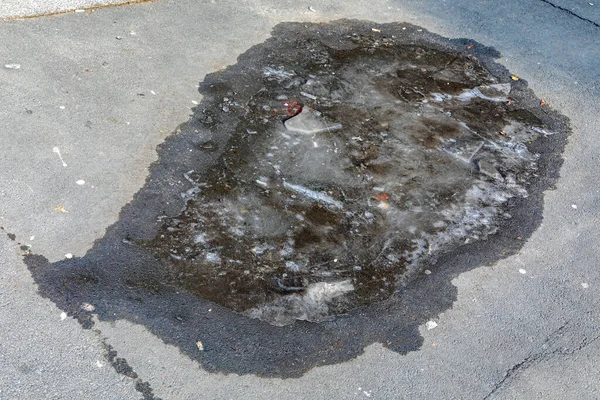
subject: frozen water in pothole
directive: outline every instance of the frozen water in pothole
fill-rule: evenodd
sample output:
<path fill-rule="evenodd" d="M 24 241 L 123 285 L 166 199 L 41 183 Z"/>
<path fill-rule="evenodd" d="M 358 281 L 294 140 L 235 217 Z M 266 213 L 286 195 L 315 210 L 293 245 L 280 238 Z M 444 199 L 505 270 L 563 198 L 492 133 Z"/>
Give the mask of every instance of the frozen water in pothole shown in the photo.
<path fill-rule="evenodd" d="M 222 151 L 220 162 L 209 172 L 188 172 L 185 177 L 194 185 L 186 194 L 190 199 L 180 216 L 167 220 L 156 238 L 146 244 L 167 271 L 171 283 L 234 310 L 282 326 L 297 320 L 321 321 L 355 308 L 388 298 L 444 252 L 463 244 L 485 239 L 496 231 L 499 219 L 509 218 L 509 198 L 527 196 L 527 184 L 535 173 L 538 156 L 527 147 L 545 132 L 539 119 L 511 99 L 511 82 L 501 82 L 481 65 L 475 57 L 422 44 L 409 44 L 390 35 L 366 31 L 337 38 L 335 46 L 313 32 L 299 35 L 295 42 L 274 44 L 270 57 L 208 76 L 200 88 L 205 97 L 194 115 L 205 125 L 200 151 Z"/>

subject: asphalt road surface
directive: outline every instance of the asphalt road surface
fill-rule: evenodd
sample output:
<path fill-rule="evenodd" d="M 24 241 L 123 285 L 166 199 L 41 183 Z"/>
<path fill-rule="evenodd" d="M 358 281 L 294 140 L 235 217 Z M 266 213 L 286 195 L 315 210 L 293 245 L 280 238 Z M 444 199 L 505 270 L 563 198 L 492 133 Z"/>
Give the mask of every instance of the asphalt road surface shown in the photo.
<path fill-rule="evenodd" d="M 0 223 L 6 234 L 0 240 L 0 398 L 113 399 L 144 398 L 181 399 L 294 399 L 403 398 L 442 399 L 600 398 L 600 327 L 598 323 L 599 249 L 600 172 L 595 168 L 600 151 L 598 139 L 600 5 L 585 1 L 382 1 L 360 2 L 176 1 L 172 0 L 110 7 L 46 16 L 42 14 L 96 6 L 97 2 L 58 1 L 46 3 L 8 1 L 0 5 L 0 28 L 1 138 Z M 431 314 L 406 336 L 418 340 L 402 350 L 363 330 L 365 348 L 344 349 L 343 343 L 332 342 L 345 356 L 334 361 L 329 352 L 299 374 L 263 373 L 240 368 L 226 342 L 202 341 L 206 356 L 218 360 L 220 347 L 228 357 L 215 369 L 177 346 L 176 331 L 172 341 L 130 315 L 96 316 L 91 329 L 86 329 L 40 290 L 22 256 L 26 251 L 46 258 L 50 263 L 85 256 L 120 219 L 120 212 L 144 186 L 159 145 L 189 119 L 193 108 L 202 100 L 197 87 L 207 74 L 236 63 L 237 56 L 269 38 L 274 27 L 283 22 L 326 22 L 345 18 L 368 20 L 375 23 L 406 22 L 447 38 L 465 38 L 495 49 L 502 55 L 496 61 L 528 84 L 538 98 L 570 120 L 571 132 L 564 150 L 560 178 L 543 195 L 542 223 L 523 242 L 517 253 L 466 271 L 435 269 L 429 279 L 451 282 L 444 293 L 445 311 Z M 230 331 L 228 318 L 209 320 L 208 332 Z M 276 330 L 268 344 L 277 350 Z M 297 324 L 297 335 L 303 335 L 305 325 Z M 326 334 L 344 336 L 341 331 Z"/>

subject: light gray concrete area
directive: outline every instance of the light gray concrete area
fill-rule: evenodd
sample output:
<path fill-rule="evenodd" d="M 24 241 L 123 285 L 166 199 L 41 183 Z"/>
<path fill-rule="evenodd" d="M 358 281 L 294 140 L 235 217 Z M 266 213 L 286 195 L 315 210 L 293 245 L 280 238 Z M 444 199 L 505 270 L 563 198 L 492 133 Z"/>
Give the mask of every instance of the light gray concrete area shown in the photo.
<path fill-rule="evenodd" d="M 444 36 L 471 38 L 502 52 L 500 62 L 528 83 L 537 95 L 571 120 L 572 130 L 557 188 L 545 195 L 544 221 L 518 255 L 455 277 L 459 297 L 452 308 L 438 317 L 436 329 L 422 328 L 423 348 L 403 356 L 374 343 L 357 359 L 341 364 L 315 368 L 299 379 L 266 379 L 253 376 L 211 374 L 152 335 L 144 327 L 126 322 L 96 324 L 101 334 L 82 330 L 72 319 L 60 320 L 61 310 L 35 293 L 35 285 L 20 258 L 19 245 L 4 236 L 0 239 L 0 399 L 141 398 L 132 381 L 106 366 L 101 340 L 105 338 L 162 399 L 346 399 L 350 398 L 409 399 L 591 399 L 600 398 L 599 263 L 600 172 L 596 167 L 600 154 L 598 107 L 600 103 L 600 33 L 594 6 L 581 7 L 577 16 L 542 1 L 367 1 L 226 1 L 168 0 L 80 13 L 0 23 L 0 88 L 0 225 L 35 252 L 52 260 L 83 255 L 117 218 L 120 209 L 144 183 L 149 164 L 156 159 L 155 147 L 189 117 L 191 107 L 201 100 L 196 85 L 206 74 L 235 62 L 237 55 L 268 38 L 271 28 L 282 21 L 325 21 L 343 18 L 410 22 Z M 0 6 L 1 15 L 11 15 L 21 2 L 9 1 Z M 80 8 L 82 3 L 62 1 L 56 6 Z M 18 63 L 19 69 L 4 66 Z"/>
<path fill-rule="evenodd" d="M 0 244 L 0 325 L 0 399 L 22 399 L 26 398 L 45 399 L 85 398 L 90 399 L 130 398 L 136 394 L 132 380 L 118 374 L 106 360 L 102 349 L 93 332 L 82 330 L 78 323 L 65 315 L 49 301 L 39 297 L 14 248 L 13 243 L 2 240 Z"/>
<path fill-rule="evenodd" d="M 46 1 L 36 0 L 4 0 L 0 6 L 0 20 L 9 19 L 16 19 L 41 16 L 45 15 L 70 12 L 80 12 L 80 10 L 97 8 L 102 7 L 133 3 L 140 3 L 149 0 L 50 0 Z"/>

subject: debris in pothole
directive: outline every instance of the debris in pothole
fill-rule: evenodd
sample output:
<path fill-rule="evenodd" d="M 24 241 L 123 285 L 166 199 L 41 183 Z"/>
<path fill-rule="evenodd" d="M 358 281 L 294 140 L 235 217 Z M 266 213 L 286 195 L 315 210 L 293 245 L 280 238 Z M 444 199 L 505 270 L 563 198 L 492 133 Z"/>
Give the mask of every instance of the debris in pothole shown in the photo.
<path fill-rule="evenodd" d="M 280 284 L 280 289 L 284 292 L 293 293 L 286 296 L 279 297 L 270 303 L 264 305 L 251 311 L 249 314 L 252 318 L 257 318 L 269 321 L 273 324 L 281 326 L 289 324 L 296 320 L 323 321 L 332 317 L 331 313 L 329 309 L 329 304 L 335 299 L 353 291 L 354 287 L 350 280 L 336 282 L 320 282 L 308 285 L 308 287 L 287 287 Z"/>
<path fill-rule="evenodd" d="M 518 85 L 516 76 L 494 76 L 467 49 L 449 50 L 433 44 L 406 39 L 406 27 L 396 24 L 355 28 L 350 23 L 343 33 L 301 29 L 292 37 L 279 37 L 266 42 L 266 50 L 255 49 L 263 58 L 242 57 L 237 65 L 208 76 L 199 88 L 204 98 L 195 110 L 195 119 L 203 128 L 196 145 L 198 151 L 220 151 L 219 162 L 203 174 L 190 166 L 185 177 L 191 188 L 181 196 L 189 201 L 179 216 L 165 219 L 156 237 L 144 244 L 162 264 L 171 284 L 183 287 L 198 296 L 276 325 L 286 325 L 297 319 L 320 322 L 352 309 L 389 298 L 413 277 L 434 263 L 439 255 L 463 245 L 483 240 L 498 230 L 499 221 L 509 218 L 509 202 L 528 196 L 528 184 L 536 177 L 538 157 L 531 146 L 549 131 L 533 113 L 511 95 Z"/>
<path fill-rule="evenodd" d="M 204 351 L 204 347 L 203 343 L 199 340 L 196 343 L 196 345 L 199 351 Z"/>
<path fill-rule="evenodd" d="M 333 123 L 334 122 L 328 124 L 324 118 L 318 113 L 308 107 L 304 107 L 299 114 L 285 121 L 284 124 L 285 128 L 289 131 L 304 134 L 316 134 L 324 132 L 329 132 L 340 129 L 342 128 L 341 124 Z"/>
<path fill-rule="evenodd" d="M 81 304 L 81 309 L 85 311 L 91 312 L 95 311 L 95 306 L 86 302 L 85 302 Z"/>

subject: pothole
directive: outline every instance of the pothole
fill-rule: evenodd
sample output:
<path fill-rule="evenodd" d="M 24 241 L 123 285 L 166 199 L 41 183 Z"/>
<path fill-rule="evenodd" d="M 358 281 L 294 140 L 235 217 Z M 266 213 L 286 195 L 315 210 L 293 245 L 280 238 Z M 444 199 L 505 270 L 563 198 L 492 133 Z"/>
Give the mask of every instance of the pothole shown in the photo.
<path fill-rule="evenodd" d="M 512 94 L 517 77 L 495 76 L 466 47 L 457 50 L 412 40 L 402 24 L 387 24 L 376 28 L 348 26 L 342 33 L 332 32 L 326 24 L 320 29 L 300 29 L 295 36 L 253 48 L 251 56 L 241 57 L 237 65 L 207 76 L 199 90 L 205 97 L 193 115 L 205 128 L 197 132 L 199 151 L 222 151 L 220 161 L 209 171 L 188 171 L 184 177 L 193 185 L 184 196 L 189 200 L 180 216 L 167 219 L 155 239 L 145 244 L 167 269 L 169 282 L 236 311 L 281 326 L 299 319 L 317 322 L 388 297 L 401 288 L 426 265 L 431 265 L 439 254 L 471 242 L 483 240 L 496 232 L 500 220 L 511 218 L 509 200 L 528 196 L 527 187 L 536 175 L 538 156 L 530 146 L 553 132 Z"/>
<path fill-rule="evenodd" d="M 458 292 L 451 280 L 461 273 L 517 253 L 542 220 L 543 192 L 555 186 L 568 129 L 567 120 L 538 100 L 524 82 L 495 62 L 499 52 L 467 39 L 445 39 L 413 25 L 344 20 L 321 24 L 283 23 L 275 27 L 272 37 L 239 56 L 237 64 L 206 76 L 199 89 L 205 98 L 186 122 L 158 148 L 158 161 L 152 165 L 145 185 L 121 211 L 120 218 L 85 255 L 51 263 L 32 249 L 24 249 L 26 262 L 42 294 L 88 329 L 98 321 L 128 320 L 145 328 L 213 372 L 296 378 L 315 366 L 342 362 L 354 358 L 375 341 L 403 355 L 422 346 L 419 328 L 452 306 Z"/>

